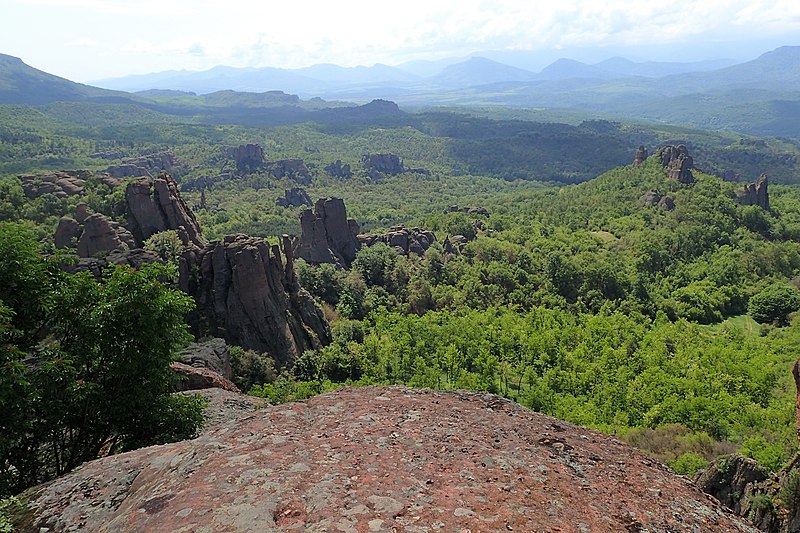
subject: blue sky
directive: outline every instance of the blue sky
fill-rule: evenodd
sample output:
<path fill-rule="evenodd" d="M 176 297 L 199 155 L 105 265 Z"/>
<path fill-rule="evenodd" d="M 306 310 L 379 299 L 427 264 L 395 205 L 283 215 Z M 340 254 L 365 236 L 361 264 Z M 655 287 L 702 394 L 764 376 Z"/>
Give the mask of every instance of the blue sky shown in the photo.
<path fill-rule="evenodd" d="M 486 50 L 529 50 L 542 52 L 542 62 L 557 55 L 587 61 L 597 61 L 617 54 L 636 59 L 683 60 L 722 58 L 749 59 L 780 45 L 800 45 L 800 1 L 722 0 L 671 2 L 557 0 L 545 2 L 526 0 L 406 0 L 388 3 L 374 0 L 294 1 L 254 0 L 223 2 L 216 0 L 0 0 L 0 52 L 20 57 L 29 65 L 79 82 L 125 75 L 170 70 L 204 70 L 217 65 L 297 68 L 319 63 L 334 63 L 344 66 L 371 65 L 378 62 L 394 65 L 411 60 L 462 56 Z"/>

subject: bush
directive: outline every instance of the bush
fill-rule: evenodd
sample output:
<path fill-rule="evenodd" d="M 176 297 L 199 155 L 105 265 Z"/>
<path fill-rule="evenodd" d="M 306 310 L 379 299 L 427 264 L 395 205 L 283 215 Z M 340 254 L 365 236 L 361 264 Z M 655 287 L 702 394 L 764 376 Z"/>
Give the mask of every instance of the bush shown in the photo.
<path fill-rule="evenodd" d="M 753 319 L 761 323 L 773 322 L 779 325 L 786 325 L 789 314 L 800 309 L 800 291 L 793 287 L 780 283 L 776 283 L 769 286 L 751 298 L 748 305 L 748 312 Z"/>
<path fill-rule="evenodd" d="M 708 461 L 702 456 L 693 452 L 687 452 L 678 457 L 675 461 L 668 465 L 677 473 L 682 475 L 691 476 L 708 466 Z"/>

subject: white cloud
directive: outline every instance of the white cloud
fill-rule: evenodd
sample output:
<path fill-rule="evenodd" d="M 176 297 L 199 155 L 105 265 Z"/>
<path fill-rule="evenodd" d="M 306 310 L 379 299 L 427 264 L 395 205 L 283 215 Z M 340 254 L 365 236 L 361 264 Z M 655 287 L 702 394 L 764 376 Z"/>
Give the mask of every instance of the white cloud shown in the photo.
<path fill-rule="evenodd" d="M 215 65 L 300 67 L 327 61 L 347 66 L 379 62 L 394 63 L 417 58 L 433 59 L 485 50 L 512 49 L 568 49 L 572 47 L 646 46 L 702 40 L 733 40 L 763 35 L 800 34 L 800 3 L 795 0 L 710 0 L 679 3 L 620 0 L 591 1 L 587 0 L 408 0 L 390 5 L 369 0 L 312 1 L 308 0 L 281 1 L 247 0 L 225 3 L 214 0 L 1 0 L 13 6 L 4 10 L 4 32 L 0 33 L 0 50 L 41 61 L 35 66 L 47 67 L 47 62 L 86 73 L 83 79 L 177 68 L 205 69 Z"/>

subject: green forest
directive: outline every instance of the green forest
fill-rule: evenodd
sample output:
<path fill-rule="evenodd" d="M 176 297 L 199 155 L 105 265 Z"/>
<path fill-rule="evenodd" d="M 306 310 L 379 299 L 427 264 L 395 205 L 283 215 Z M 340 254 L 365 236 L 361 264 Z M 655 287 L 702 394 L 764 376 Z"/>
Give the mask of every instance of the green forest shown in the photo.
<path fill-rule="evenodd" d="M 232 346 L 235 380 L 241 389 L 276 403 L 305 398 L 343 385 L 402 384 L 414 387 L 481 390 L 507 397 L 531 409 L 615 435 L 647 451 L 679 473 L 691 475 L 721 455 L 739 451 L 774 472 L 793 459 L 798 449 L 792 367 L 800 351 L 800 174 L 797 140 L 753 137 L 650 124 L 592 120 L 557 123 L 496 110 L 424 110 L 384 114 L 318 115 L 313 121 L 275 124 L 244 107 L 190 108 L 179 116 L 174 97 L 149 108 L 131 104 L 60 103 L 37 106 L 0 105 L 0 345 L 2 420 L 14 420 L 0 434 L 0 494 L 12 492 L 64 472 L 101 452 L 117 451 L 192 435 L 199 424 L 199 403 L 168 396 L 170 356 L 192 337 L 184 320 L 195 304 L 175 286 L 180 243 L 166 237 L 146 243 L 165 264 L 141 269 L 118 268 L 101 282 L 86 274 L 67 274 L 56 266 L 71 260 L 52 243 L 57 223 L 80 203 L 121 223 L 126 221 L 124 184 L 113 188 L 98 177 L 105 168 L 147 154 L 169 151 L 177 162 L 171 172 L 209 240 L 241 232 L 276 242 L 282 234 L 300 235 L 299 208 L 275 204 L 285 189 L 303 185 L 311 198 L 340 197 L 363 232 L 381 233 L 398 224 L 433 231 L 437 239 L 424 255 L 403 255 L 383 243 L 359 249 L 351 268 L 295 261 L 296 278 L 321 307 L 333 333 L 333 342 L 282 367 L 263 354 Z M 80 196 L 26 195 L 26 177 L 66 168 L 94 171 Z M 238 173 L 228 149 L 251 142 L 262 146 L 267 161 L 302 159 L 309 176 L 277 175 L 268 169 Z M 670 179 L 657 153 L 666 144 L 685 144 L 695 159 L 693 184 Z M 737 192 L 765 171 L 769 177 L 770 209 L 737 203 Z M 397 154 L 405 171 L 377 174 L 363 166 L 363 154 Z M 674 210 L 642 201 L 648 193 L 673 199 Z M 350 176 L 336 176 L 325 169 L 337 160 L 352 167 Z M 482 207 L 490 214 L 445 212 L 450 205 Z M 639 144 L 648 147 L 651 157 L 638 166 L 631 164 Z M 444 239 L 459 235 L 466 241 L 455 254 L 445 248 Z M 135 371 L 149 375 L 147 382 L 131 384 L 124 377 Z"/>

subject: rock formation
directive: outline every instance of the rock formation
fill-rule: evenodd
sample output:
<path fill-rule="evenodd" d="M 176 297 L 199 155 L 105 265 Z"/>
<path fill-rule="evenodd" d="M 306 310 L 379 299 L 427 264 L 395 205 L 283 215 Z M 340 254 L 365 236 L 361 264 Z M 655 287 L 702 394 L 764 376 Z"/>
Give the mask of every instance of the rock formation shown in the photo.
<path fill-rule="evenodd" d="M 336 263 L 347 269 L 354 259 L 360 244 L 356 236 L 359 230 L 355 221 L 348 220 L 343 200 L 338 198 L 326 198 L 317 200 L 313 211 L 309 209 L 303 211 L 300 216 L 301 228 L 301 235 L 295 244 L 294 255 L 303 259 L 312 264 L 331 263 Z"/>
<path fill-rule="evenodd" d="M 127 252 L 137 247 L 133 236 L 126 228 L 102 214 L 98 213 L 90 214 L 85 204 L 79 204 L 76 208 L 75 218 L 65 216 L 60 219 L 54 236 L 55 246 L 60 249 L 75 248 L 79 258 L 91 258 L 101 253 L 106 254 L 116 251 Z"/>
<path fill-rule="evenodd" d="M 320 348 L 332 340 L 327 322 L 309 294 L 300 288 L 294 276 L 291 244 L 287 236 L 284 240 L 285 267 L 280 249 L 277 245 L 270 247 L 264 240 L 243 235 L 230 235 L 219 241 L 212 241 L 200 249 L 189 249 L 182 255 L 180 265 L 180 288 L 195 298 L 200 316 L 195 326 L 224 338 L 228 343 L 269 354 L 280 366 L 288 363 L 307 350 Z"/>
<path fill-rule="evenodd" d="M 167 230 L 176 230 L 185 245 L 194 245 L 200 248 L 206 244 L 202 236 L 200 227 L 193 213 L 181 199 L 177 184 L 169 174 L 162 173 L 155 179 L 144 177 L 128 184 L 126 191 L 127 208 L 129 227 L 139 246 L 148 238 L 156 233 Z"/>
<path fill-rule="evenodd" d="M 194 368 L 205 368 L 217 373 L 230 381 L 233 377 L 229 349 L 224 339 L 220 338 L 213 338 L 203 342 L 192 343 L 178 354 L 179 361 Z"/>
<path fill-rule="evenodd" d="M 88 258 L 102 252 L 110 252 L 116 250 L 126 251 L 137 247 L 134 241 L 133 235 L 118 223 L 110 220 L 106 216 L 96 212 L 85 219 L 77 243 L 77 253 L 79 257 Z M 70 227 L 74 227 L 71 222 L 66 222 Z M 61 220 L 58 227 L 62 226 Z M 72 221 L 77 226 L 77 221 Z"/>
<path fill-rule="evenodd" d="M 615 438 L 536 413 L 493 395 L 477 393 L 367 387 L 343 389 L 304 401 L 250 411 L 250 406 L 196 439 L 141 449 L 89 462 L 73 472 L 21 494 L 17 528 L 22 531 L 184 531 L 628 531 L 757 532 L 748 523 L 657 462 Z M 225 391 L 207 391 L 210 397 L 236 398 Z"/>
<path fill-rule="evenodd" d="M 768 477 L 755 460 L 738 455 L 733 455 L 710 465 L 703 471 L 699 473 L 695 480 L 696 484 L 705 492 L 712 495 L 729 508 L 741 516 L 748 516 L 750 508 L 750 501 L 753 495 L 754 484 L 765 481 Z"/>
<path fill-rule="evenodd" d="M 83 170 L 75 171 L 61 171 L 40 175 L 23 175 L 19 176 L 25 196 L 30 199 L 35 199 L 45 194 L 52 194 L 60 198 L 64 198 L 82 194 L 84 190 L 86 180 L 91 176 L 91 172 Z"/>
<path fill-rule="evenodd" d="M 404 165 L 398 156 L 394 154 L 365 154 L 362 158 L 362 163 L 365 169 L 370 174 L 375 172 L 388 175 L 397 175 L 406 171 Z"/>
<path fill-rule="evenodd" d="M 422 256 L 435 241 L 435 236 L 432 232 L 423 230 L 417 227 L 409 229 L 401 225 L 392 227 L 386 234 L 360 234 L 357 237 L 362 246 L 371 246 L 378 243 L 384 243 L 393 248 L 399 253 L 403 255 L 410 253 L 415 253 Z"/>
<path fill-rule="evenodd" d="M 268 162 L 266 167 L 274 178 L 279 179 L 286 177 L 291 178 L 305 185 L 311 185 L 311 176 L 308 168 L 302 159 L 286 159 Z"/>
<path fill-rule="evenodd" d="M 634 166 L 637 167 L 643 163 L 648 157 L 648 151 L 646 147 L 642 145 L 640 145 L 637 150 L 635 156 L 633 163 Z"/>
<path fill-rule="evenodd" d="M 444 213 L 460 212 L 470 214 L 474 214 L 486 216 L 490 216 L 489 212 L 486 208 L 482 207 L 460 207 L 456 205 L 449 205 L 444 211 Z"/>
<path fill-rule="evenodd" d="M 171 370 L 182 378 L 175 385 L 175 391 L 185 391 L 216 388 L 234 392 L 240 392 L 237 386 L 231 381 L 225 378 L 219 373 L 204 367 L 197 367 L 176 361 L 170 364 Z"/>
<path fill-rule="evenodd" d="M 239 146 L 233 150 L 233 157 L 238 171 L 242 174 L 246 174 L 254 172 L 265 167 L 266 162 L 263 148 L 257 144 L 247 144 Z"/>
<path fill-rule="evenodd" d="M 639 199 L 640 203 L 648 207 L 655 206 L 668 211 L 672 211 L 675 207 L 674 198 L 666 195 L 662 197 L 657 191 L 646 191 Z"/>
<path fill-rule="evenodd" d="M 352 177 L 352 173 L 351 168 L 349 164 L 343 164 L 341 160 L 337 160 L 323 168 L 331 177 L 335 177 L 345 179 Z"/>
<path fill-rule="evenodd" d="M 686 145 L 668 145 L 660 150 L 659 155 L 661 159 L 662 165 L 669 177 L 683 183 L 687 184 L 694 183 L 695 180 L 691 172 L 693 165 L 693 160 L 688 151 Z"/>
<path fill-rule="evenodd" d="M 768 192 L 768 178 L 766 174 L 762 174 L 754 184 L 745 184 L 742 190 L 737 193 L 737 202 L 742 205 L 755 205 L 760 207 L 765 210 L 769 210 L 770 206 Z"/>
<path fill-rule="evenodd" d="M 167 151 L 148 154 L 136 158 L 124 159 L 121 164 L 109 166 L 105 171 L 111 176 L 115 178 L 121 178 L 147 176 L 154 176 L 164 172 L 172 174 L 175 170 L 177 166 L 176 160 L 173 153 Z"/>
<path fill-rule="evenodd" d="M 302 187 L 297 187 L 290 189 L 285 189 L 283 198 L 276 198 L 275 205 L 285 207 L 293 206 L 297 207 L 305 205 L 310 207 L 314 204 L 307 192 Z"/>

